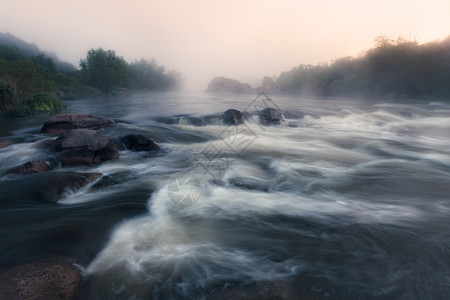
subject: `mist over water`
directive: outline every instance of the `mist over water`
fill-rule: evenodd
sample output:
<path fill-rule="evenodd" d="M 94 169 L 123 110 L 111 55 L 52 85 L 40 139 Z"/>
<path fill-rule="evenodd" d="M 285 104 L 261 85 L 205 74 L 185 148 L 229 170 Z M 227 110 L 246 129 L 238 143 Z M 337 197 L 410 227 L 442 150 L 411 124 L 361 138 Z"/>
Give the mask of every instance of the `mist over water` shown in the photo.
<path fill-rule="evenodd" d="M 0 179 L 1 201 L 0 264 L 18 263 L 47 255 L 50 248 L 54 254 L 75 256 L 84 263 L 89 280 L 89 297 L 95 299 L 193 298 L 224 297 L 221 291 L 244 288 L 263 282 L 288 282 L 294 294 L 312 290 L 323 298 L 363 298 L 442 299 L 450 294 L 450 185 L 450 104 L 435 102 L 370 103 L 343 99 L 326 100 L 273 97 L 274 103 L 283 110 L 287 121 L 278 126 L 262 127 L 256 122 L 253 97 L 164 94 L 141 94 L 125 99 L 95 99 L 65 102 L 67 112 L 83 112 L 113 119 L 119 124 L 102 131 L 112 139 L 130 133 L 142 134 L 160 144 L 162 151 L 153 157 L 144 158 L 138 153 L 122 150 L 120 159 L 89 168 L 74 166 L 71 170 L 104 173 L 103 177 L 92 185 L 75 193 L 70 193 L 58 204 L 34 203 L 25 190 L 15 197 L 7 190 L 33 180 L 32 176 L 5 176 Z M 23 142 L 0 150 L 0 172 L 25 161 L 46 157 L 35 145 L 44 136 L 38 132 L 42 117 L 26 122 L 13 122 L 3 129 L 3 136 Z M 193 205 L 179 206 L 171 197 L 173 178 L 182 180 L 191 176 L 198 178 Z M 238 127 L 226 127 L 220 119 L 221 113 L 230 108 L 246 110 L 247 123 Z M 212 179 L 220 180 L 222 184 L 213 184 Z"/>

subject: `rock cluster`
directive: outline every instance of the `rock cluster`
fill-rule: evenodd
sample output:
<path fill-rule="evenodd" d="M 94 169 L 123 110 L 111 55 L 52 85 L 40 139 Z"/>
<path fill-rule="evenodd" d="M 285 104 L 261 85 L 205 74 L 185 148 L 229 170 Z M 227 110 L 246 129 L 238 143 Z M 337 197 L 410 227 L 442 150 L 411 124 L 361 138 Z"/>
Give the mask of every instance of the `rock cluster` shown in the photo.
<path fill-rule="evenodd" d="M 77 291 L 78 291 L 83 281 L 82 273 L 75 265 L 76 261 L 71 258 L 58 257 L 50 259 L 28 263 L 9 268 L 0 273 L 0 299 L 74 299 Z"/>
<path fill-rule="evenodd" d="M 211 93 L 222 93 L 245 94 L 250 94 L 253 92 L 253 88 L 248 84 L 239 82 L 238 80 L 231 79 L 223 77 L 214 77 L 208 85 L 206 92 Z"/>
<path fill-rule="evenodd" d="M 72 114 L 66 113 L 64 114 L 58 114 L 53 116 L 42 125 L 41 132 L 44 133 L 49 133 L 57 135 L 62 133 L 68 130 L 77 129 L 98 129 L 104 127 L 108 127 L 116 125 L 113 121 L 103 118 L 87 114 L 76 113 Z"/>

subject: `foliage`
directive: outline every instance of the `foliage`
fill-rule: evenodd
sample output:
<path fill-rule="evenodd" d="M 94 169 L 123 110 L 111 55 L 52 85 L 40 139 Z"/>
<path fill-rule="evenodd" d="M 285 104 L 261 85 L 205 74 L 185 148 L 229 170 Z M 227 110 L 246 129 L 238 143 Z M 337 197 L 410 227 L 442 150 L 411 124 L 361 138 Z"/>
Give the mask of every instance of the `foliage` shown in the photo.
<path fill-rule="evenodd" d="M 62 109 L 62 103 L 60 99 L 56 96 L 52 94 L 48 93 L 39 93 L 34 95 L 30 98 L 25 101 L 26 106 L 28 111 L 27 112 L 28 114 L 39 113 L 48 113 L 57 112 Z"/>
<path fill-rule="evenodd" d="M 15 83 L 11 80 L 5 77 L 4 78 L 0 78 L 0 110 L 5 113 L 9 115 L 15 114 L 17 106 L 16 103 L 16 87 Z"/>
<path fill-rule="evenodd" d="M 110 93 L 113 88 L 118 87 L 127 79 L 128 73 L 127 63 L 122 57 L 116 56 L 115 52 L 111 50 L 106 51 L 101 48 L 96 49 L 92 49 L 88 51 L 86 59 L 80 60 L 81 73 L 83 81 L 87 84 L 96 88 L 100 89 L 102 93 L 106 94 Z"/>
<path fill-rule="evenodd" d="M 312 66 L 308 65 L 301 65 L 281 74 L 277 81 L 282 91 L 288 93 L 301 93 L 306 95 L 323 96 L 356 96 L 406 98 L 439 98 L 450 99 L 450 36 L 442 41 L 423 44 L 419 44 L 415 41 L 408 41 L 400 37 L 396 40 L 391 40 L 385 37 L 378 37 L 375 41 L 375 46 L 359 58 L 350 57 L 339 59 L 329 64 Z"/>
<path fill-rule="evenodd" d="M 128 67 L 128 79 L 126 86 L 131 89 L 148 90 L 166 90 L 180 87 L 182 79 L 181 74 L 175 71 L 173 71 L 166 73 L 164 66 L 158 66 L 155 60 L 153 59 L 149 61 L 142 58 L 142 59 L 129 64 Z"/>

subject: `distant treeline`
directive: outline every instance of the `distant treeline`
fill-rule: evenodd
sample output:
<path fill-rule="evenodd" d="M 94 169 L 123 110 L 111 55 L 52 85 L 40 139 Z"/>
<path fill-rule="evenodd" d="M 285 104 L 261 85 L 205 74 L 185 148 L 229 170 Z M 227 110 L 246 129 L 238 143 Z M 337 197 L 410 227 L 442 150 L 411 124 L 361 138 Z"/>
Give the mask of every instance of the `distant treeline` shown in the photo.
<path fill-rule="evenodd" d="M 358 58 L 348 57 L 339 59 L 329 64 L 314 65 L 301 65 L 281 74 L 276 83 L 279 90 L 284 93 L 328 97 L 381 97 L 419 99 L 429 98 L 450 99 L 450 36 L 442 41 L 420 44 L 415 41 L 409 41 L 400 37 L 396 40 L 391 40 L 385 37 L 378 37 L 375 41 L 375 46 Z"/>
<path fill-rule="evenodd" d="M 125 62 L 124 58 L 117 56 L 113 50 L 92 49 L 88 52 L 87 57 L 80 61 L 80 70 L 66 63 L 61 65 L 60 61 L 56 66 L 53 59 L 44 54 L 30 55 L 15 46 L 7 45 L 0 45 L 0 113 L 4 115 L 25 115 L 37 112 L 51 111 L 60 109 L 61 105 L 60 99 L 74 99 L 105 94 L 110 95 L 125 93 L 127 89 L 132 90 L 165 90 L 178 88 L 181 83 L 181 76 L 177 71 L 166 72 L 163 66 L 158 66 L 154 60 L 149 61 L 144 59 L 130 63 Z"/>

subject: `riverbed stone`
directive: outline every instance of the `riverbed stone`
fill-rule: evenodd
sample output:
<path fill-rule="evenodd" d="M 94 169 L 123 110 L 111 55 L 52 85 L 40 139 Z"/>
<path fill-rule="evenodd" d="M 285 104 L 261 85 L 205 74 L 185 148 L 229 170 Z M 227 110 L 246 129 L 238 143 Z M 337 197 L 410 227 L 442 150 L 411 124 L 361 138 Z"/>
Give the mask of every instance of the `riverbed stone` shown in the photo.
<path fill-rule="evenodd" d="M 160 148 L 157 144 L 152 141 L 144 136 L 139 134 L 130 134 L 120 138 L 120 140 L 124 145 L 126 148 L 132 151 L 150 151 L 159 150 Z"/>
<path fill-rule="evenodd" d="M 18 166 L 11 168 L 7 170 L 7 174 L 27 174 L 34 173 L 47 172 L 51 170 L 50 166 L 45 162 L 40 160 L 33 160 L 35 161 L 30 161 Z"/>
<path fill-rule="evenodd" d="M 241 111 L 240 111 L 236 109 L 228 109 L 228 110 L 224 112 L 223 119 L 225 125 L 239 125 L 244 124 L 245 121 L 244 116 Z"/>
<path fill-rule="evenodd" d="M 274 108 L 270 107 L 266 107 L 266 108 L 259 112 L 259 116 L 261 124 L 266 126 L 271 125 L 277 125 L 281 123 L 284 119 L 284 117 L 283 112 L 279 109 Z"/>
<path fill-rule="evenodd" d="M 76 262 L 74 258 L 59 257 L 33 262 L 27 263 L 9 268 L 0 272 L 0 299 L 31 299 L 35 300 L 54 299 L 74 299 L 76 294 L 83 282 L 83 277 L 80 269 L 75 266 Z"/>
<path fill-rule="evenodd" d="M 214 77 L 208 85 L 206 92 L 211 93 L 222 93 L 245 94 L 250 94 L 253 92 L 253 88 L 248 84 L 239 82 L 238 80 L 222 77 Z"/>
<path fill-rule="evenodd" d="M 51 172 L 47 174 L 41 179 L 41 183 L 39 186 L 35 187 L 36 191 L 35 195 L 38 200 L 46 202 L 56 202 L 62 199 L 64 196 L 66 194 L 75 192 L 82 188 L 91 183 L 103 175 L 100 173 L 89 173 L 67 172 L 59 172 Z"/>
<path fill-rule="evenodd" d="M 66 113 L 64 114 L 58 114 L 53 116 L 42 125 L 41 132 L 44 133 L 49 133 L 57 135 L 69 130 L 78 129 L 98 129 L 103 127 L 107 127 L 114 126 L 115 122 L 107 119 L 95 116 L 90 114 L 74 113 Z"/>
<path fill-rule="evenodd" d="M 14 144 L 12 141 L 8 140 L 0 140 L 0 149 L 5 148 Z"/>
<path fill-rule="evenodd" d="M 58 136 L 58 137 L 53 143 L 51 147 L 52 150 L 58 153 L 62 166 L 89 165 L 98 164 L 107 160 L 120 158 L 119 157 L 118 149 L 114 142 L 102 133 L 94 130 L 86 129 L 73 129 L 65 132 Z"/>

